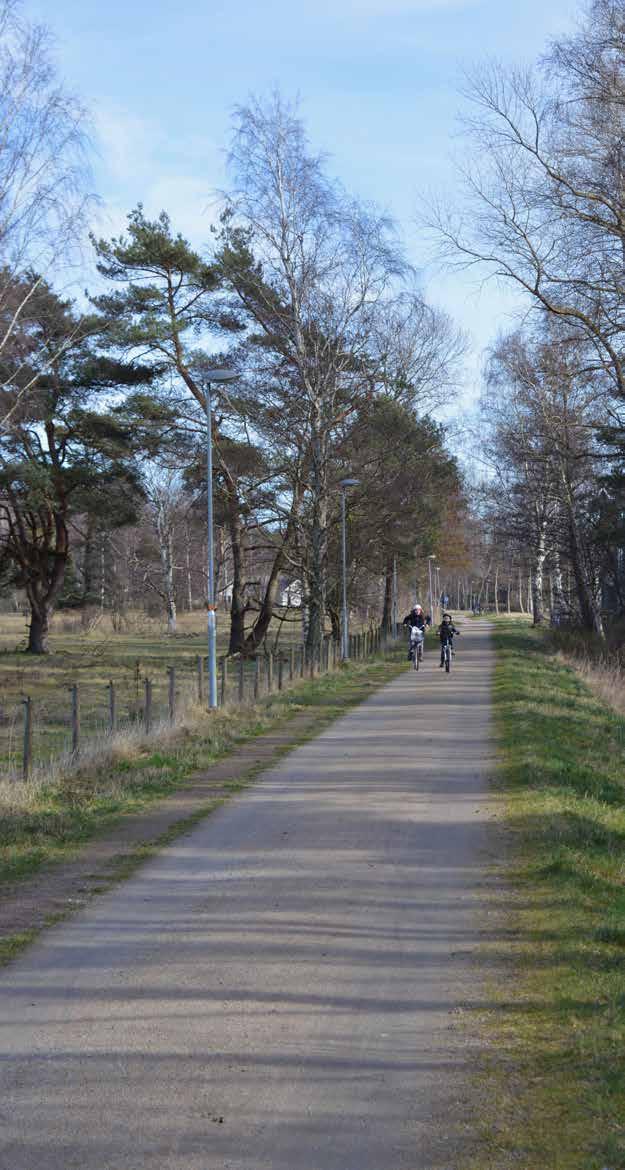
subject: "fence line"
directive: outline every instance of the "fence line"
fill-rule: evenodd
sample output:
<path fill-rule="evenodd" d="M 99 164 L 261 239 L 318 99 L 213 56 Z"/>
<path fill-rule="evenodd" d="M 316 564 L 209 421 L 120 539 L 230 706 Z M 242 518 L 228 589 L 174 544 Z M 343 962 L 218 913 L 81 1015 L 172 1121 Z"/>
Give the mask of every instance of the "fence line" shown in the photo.
<path fill-rule="evenodd" d="M 180 711 L 192 704 L 204 705 L 206 693 L 207 657 L 200 655 L 188 662 L 188 674 L 183 675 L 186 704 L 181 702 L 180 666 L 166 666 L 164 672 L 164 694 L 161 699 L 160 714 L 155 702 L 154 679 L 150 673 L 141 674 L 139 660 L 133 670 L 134 706 L 129 697 L 127 716 L 123 716 L 120 701 L 120 689 L 112 678 L 105 686 L 106 698 L 102 706 L 104 717 L 97 721 L 97 712 L 91 709 L 85 719 L 80 686 L 75 681 L 69 688 L 69 743 L 67 748 L 41 756 L 40 764 L 49 763 L 68 755 L 72 761 L 78 760 L 85 749 L 131 728 L 140 728 L 147 738 L 161 719 L 174 726 Z M 336 640 L 325 636 L 318 651 L 307 653 L 305 644 L 276 652 L 270 651 L 247 658 L 242 655 L 224 656 L 219 661 L 219 707 L 250 704 L 300 683 L 308 671 L 310 679 L 336 670 L 340 663 Z M 23 723 L 21 778 L 25 781 L 31 778 L 36 760 L 36 732 L 50 730 L 50 724 L 37 719 L 37 705 L 32 696 L 27 695 L 22 699 Z M 367 658 L 385 649 L 390 636 L 385 630 L 373 629 L 349 637 L 350 659 L 357 661 Z M 234 668 L 231 677 L 229 662 Z"/>

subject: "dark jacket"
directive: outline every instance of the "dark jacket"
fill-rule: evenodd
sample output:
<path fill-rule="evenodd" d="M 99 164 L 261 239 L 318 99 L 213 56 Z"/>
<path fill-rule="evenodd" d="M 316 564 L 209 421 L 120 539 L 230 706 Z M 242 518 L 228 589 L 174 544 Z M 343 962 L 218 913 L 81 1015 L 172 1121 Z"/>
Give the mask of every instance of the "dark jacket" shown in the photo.
<path fill-rule="evenodd" d="M 438 629 L 438 633 L 441 643 L 444 644 L 448 641 L 452 641 L 454 635 L 460 635 L 460 633 L 452 623 L 448 623 L 442 622 Z"/>
<path fill-rule="evenodd" d="M 415 626 L 424 631 L 430 623 L 430 619 L 422 613 L 417 615 L 414 609 L 403 619 L 403 626 Z"/>

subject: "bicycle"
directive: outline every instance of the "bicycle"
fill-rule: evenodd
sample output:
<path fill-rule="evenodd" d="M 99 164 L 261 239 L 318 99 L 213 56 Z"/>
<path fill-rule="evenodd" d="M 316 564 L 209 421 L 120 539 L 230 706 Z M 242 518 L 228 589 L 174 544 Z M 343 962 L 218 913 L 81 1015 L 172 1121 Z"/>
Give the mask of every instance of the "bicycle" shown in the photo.
<path fill-rule="evenodd" d="M 410 653 L 414 669 L 418 671 L 423 658 L 424 632 L 416 627 L 411 627 L 410 638 Z"/>
<path fill-rule="evenodd" d="M 449 673 L 451 669 L 451 663 L 453 652 L 452 644 L 451 640 L 447 640 L 443 645 L 443 657 L 445 672 Z"/>

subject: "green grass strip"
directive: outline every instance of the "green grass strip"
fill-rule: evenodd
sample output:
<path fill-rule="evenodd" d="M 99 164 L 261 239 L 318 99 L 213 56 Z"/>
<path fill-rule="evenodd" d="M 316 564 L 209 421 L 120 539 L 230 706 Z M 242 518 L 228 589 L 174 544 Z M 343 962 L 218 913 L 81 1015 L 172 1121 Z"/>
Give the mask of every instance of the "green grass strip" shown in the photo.
<path fill-rule="evenodd" d="M 494 636 L 497 655 L 494 685 L 495 718 L 502 758 L 500 779 L 511 836 L 511 890 L 505 893 L 507 922 L 494 945 L 507 973 L 494 990 L 495 1004 L 488 1016 L 492 1042 L 484 1098 L 485 1151 L 478 1164 L 482 1170 L 624 1170 L 625 1154 L 625 720 L 600 703 L 574 672 L 550 653 L 546 636 L 522 623 L 503 621 L 496 625 Z"/>
<path fill-rule="evenodd" d="M 232 753 L 239 746 L 269 731 L 283 729 L 294 715 L 305 712 L 314 719 L 304 739 L 385 684 L 406 666 L 399 648 L 388 655 L 357 662 L 262 700 L 256 707 L 233 708 L 213 716 L 201 716 L 193 728 L 186 727 L 171 735 L 165 744 L 130 746 L 127 758 L 104 758 L 103 762 L 69 774 L 39 788 L 29 805 L 2 808 L 0 818 L 0 897 L 3 883 L 13 887 L 51 863 L 69 861 L 81 846 L 104 833 L 114 832 L 115 822 L 128 813 L 139 813 L 187 784 L 192 776 Z M 275 754 L 290 750 L 299 741 L 295 733 Z M 240 787 L 234 779 L 224 786 L 223 797 L 230 795 Z"/>

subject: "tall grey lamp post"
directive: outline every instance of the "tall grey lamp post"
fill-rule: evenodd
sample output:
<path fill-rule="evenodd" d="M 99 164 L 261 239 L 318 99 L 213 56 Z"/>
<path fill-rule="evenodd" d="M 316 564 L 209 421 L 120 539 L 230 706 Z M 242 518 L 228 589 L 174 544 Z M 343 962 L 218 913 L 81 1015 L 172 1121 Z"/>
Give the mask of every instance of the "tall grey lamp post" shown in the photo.
<path fill-rule="evenodd" d="M 432 561 L 436 559 L 434 554 L 430 554 L 428 557 L 429 590 L 430 610 L 430 618 L 433 623 L 435 620 L 433 599 L 432 580 Z"/>
<path fill-rule="evenodd" d="M 212 438 L 212 409 L 211 390 L 212 384 L 231 383 L 238 377 L 235 371 L 225 368 L 216 368 L 206 371 L 206 439 L 207 461 L 207 515 L 208 531 L 207 546 L 208 573 L 207 596 L 208 680 L 208 705 L 211 710 L 217 708 L 216 617 L 214 563 L 213 507 Z"/>
<path fill-rule="evenodd" d="M 346 528 L 346 490 L 359 484 L 360 480 L 353 478 L 346 478 L 338 482 L 341 490 L 342 534 L 342 647 L 342 658 L 346 661 L 349 657 L 349 640 L 347 594 L 347 551 Z"/>
<path fill-rule="evenodd" d="M 393 557 L 392 599 L 392 621 L 393 631 L 392 636 L 395 641 L 398 635 L 398 588 L 397 565 L 397 555 Z"/>

